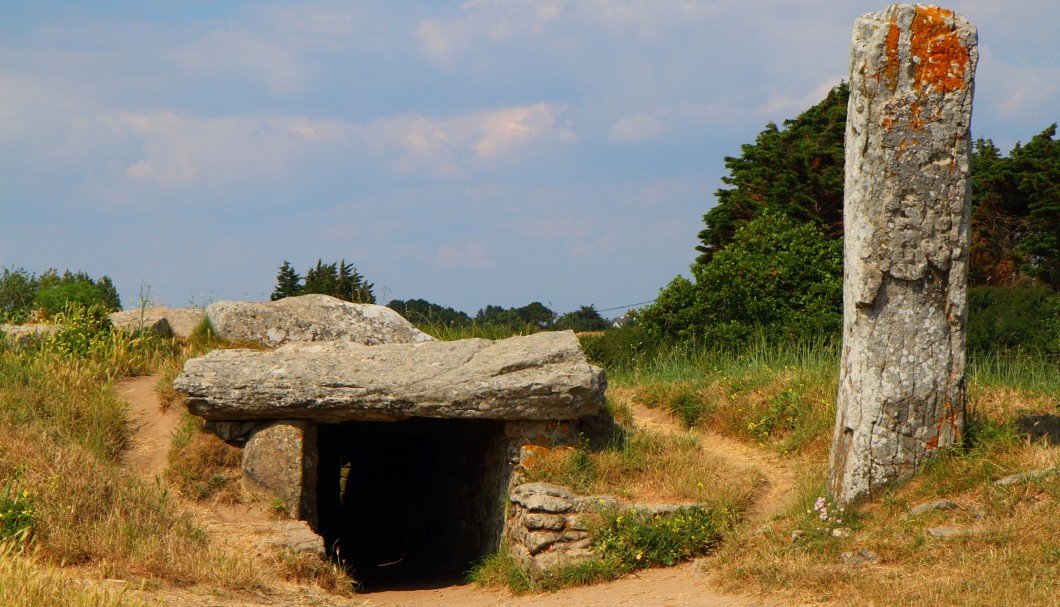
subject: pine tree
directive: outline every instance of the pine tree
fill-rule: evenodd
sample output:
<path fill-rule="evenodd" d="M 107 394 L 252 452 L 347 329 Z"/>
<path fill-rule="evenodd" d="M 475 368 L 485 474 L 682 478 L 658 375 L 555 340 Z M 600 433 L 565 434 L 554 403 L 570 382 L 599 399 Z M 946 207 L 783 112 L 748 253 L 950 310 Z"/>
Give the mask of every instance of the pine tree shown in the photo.
<path fill-rule="evenodd" d="M 277 284 L 269 299 L 274 301 L 287 297 L 295 296 L 303 294 L 303 287 L 301 282 L 301 278 L 288 261 L 284 260 L 278 271 L 277 278 Z"/>

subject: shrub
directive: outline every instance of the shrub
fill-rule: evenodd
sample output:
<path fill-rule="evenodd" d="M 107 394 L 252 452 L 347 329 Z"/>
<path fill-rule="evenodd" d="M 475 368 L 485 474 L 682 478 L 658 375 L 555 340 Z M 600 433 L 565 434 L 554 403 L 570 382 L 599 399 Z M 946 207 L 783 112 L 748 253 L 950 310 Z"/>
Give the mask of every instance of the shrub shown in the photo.
<path fill-rule="evenodd" d="M 969 313 L 967 338 L 969 352 L 982 353 L 998 350 L 1018 350 L 1040 352 L 1060 353 L 1060 295 L 1045 287 L 1031 288 L 976 287 L 969 289 L 968 298 Z"/>
<path fill-rule="evenodd" d="M 672 566 L 682 561 L 707 554 L 717 548 L 722 540 L 723 519 L 715 511 L 696 506 L 681 508 L 670 514 L 653 514 L 645 512 L 602 512 L 602 523 L 591 530 L 593 545 L 604 558 L 614 558 L 624 569 L 631 570 L 659 566 Z"/>

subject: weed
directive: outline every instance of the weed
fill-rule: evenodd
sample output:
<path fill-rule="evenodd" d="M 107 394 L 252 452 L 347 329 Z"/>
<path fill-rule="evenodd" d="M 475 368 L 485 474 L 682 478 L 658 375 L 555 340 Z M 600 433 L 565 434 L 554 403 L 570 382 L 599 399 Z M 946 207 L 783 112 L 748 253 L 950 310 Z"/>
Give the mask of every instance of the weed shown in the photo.
<path fill-rule="evenodd" d="M 10 541 L 25 542 L 29 537 L 37 523 L 29 492 L 24 489 L 20 491 L 15 488 L 11 478 L 6 485 L 4 495 L 0 496 L 0 542 Z"/>

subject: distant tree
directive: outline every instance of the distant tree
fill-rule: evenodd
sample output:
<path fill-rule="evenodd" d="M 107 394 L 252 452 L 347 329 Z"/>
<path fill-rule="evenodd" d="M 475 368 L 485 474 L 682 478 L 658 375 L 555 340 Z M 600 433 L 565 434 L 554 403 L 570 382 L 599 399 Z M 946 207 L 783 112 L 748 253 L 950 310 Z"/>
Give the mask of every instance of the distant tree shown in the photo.
<path fill-rule="evenodd" d="M 556 316 L 553 311 L 539 302 L 533 302 L 520 308 L 505 308 L 498 306 L 489 305 L 477 312 L 475 322 L 480 324 L 516 327 L 528 325 L 541 329 L 549 329 L 553 328 Z"/>
<path fill-rule="evenodd" d="M 768 210 L 738 229 L 731 245 L 713 255 L 710 262 L 693 264 L 694 283 L 679 277 L 661 292 L 654 305 L 641 312 L 640 322 L 654 336 L 660 338 L 708 337 L 725 342 L 742 340 L 759 328 L 774 336 L 810 338 L 838 333 L 842 318 L 842 244 L 828 237 L 817 226 Z"/>
<path fill-rule="evenodd" d="M 315 267 L 308 270 L 305 275 L 305 280 L 303 294 L 322 294 L 335 296 L 339 289 L 338 263 L 324 264 L 319 258 Z"/>
<path fill-rule="evenodd" d="M 972 161 L 973 205 L 971 224 L 971 255 L 969 280 L 972 285 L 1015 286 L 1030 286 L 1037 280 L 1056 291 L 1060 289 L 1060 142 L 1054 139 L 1057 126 L 1053 124 L 1024 145 L 1017 143 L 1008 156 L 1003 156 L 992 141 L 981 139 L 976 142 Z"/>
<path fill-rule="evenodd" d="M 119 294 L 110 278 L 104 275 L 97 281 L 84 272 L 65 271 L 61 276 L 55 268 L 49 269 L 38 277 L 20 268 L 4 269 L 0 275 L 0 322 L 25 323 L 35 311 L 49 316 L 62 311 L 68 306 L 87 308 L 97 307 L 102 315 L 122 308 Z"/>
<path fill-rule="evenodd" d="M 301 295 L 303 291 L 302 278 L 288 261 L 284 260 L 278 271 L 277 278 L 277 284 L 269 299 L 273 301 L 288 297 Z"/>
<path fill-rule="evenodd" d="M 19 324 L 26 322 L 33 307 L 39 287 L 39 282 L 35 276 L 20 268 L 3 268 L 0 278 L 0 322 Z"/>
<path fill-rule="evenodd" d="M 725 165 L 730 173 L 721 180 L 730 187 L 716 191 L 717 204 L 704 215 L 705 229 L 700 232 L 697 263 L 708 263 L 713 255 L 731 244 L 738 229 L 766 210 L 787 215 L 798 221 L 812 223 L 829 238 L 841 238 L 843 227 L 844 140 L 849 89 L 845 83 L 830 91 L 824 100 L 791 120 L 785 120 L 782 129 L 770 121 L 753 144 L 742 145 L 740 157 L 725 157 Z"/>
<path fill-rule="evenodd" d="M 1028 233 L 1016 248 L 1027 257 L 1023 269 L 1027 274 L 1039 279 L 1055 291 L 1060 291 L 1060 141 L 1053 140 L 1058 126 L 1054 123 L 1044 131 L 1030 140 L 1025 146 L 1016 146 L 1009 156 L 1018 175 L 1017 189 L 1026 201 Z"/>
<path fill-rule="evenodd" d="M 595 308 L 593 304 L 586 306 L 581 306 L 578 310 L 561 315 L 556 321 L 555 326 L 558 329 L 569 329 L 579 332 L 600 331 L 608 329 L 611 325 L 609 321 L 603 318 Z"/>
<path fill-rule="evenodd" d="M 340 261 L 337 281 L 338 287 L 336 297 L 356 303 L 366 303 L 375 304 L 376 300 L 373 292 L 374 285 L 367 282 L 352 264 L 347 264 L 344 259 Z"/>
<path fill-rule="evenodd" d="M 301 278 L 294 270 L 290 263 L 285 260 L 279 268 L 277 276 L 277 284 L 271 296 L 272 301 L 286 297 L 307 294 L 324 294 L 355 303 L 376 303 L 373 291 L 374 285 L 365 280 L 353 264 L 348 264 L 343 260 L 326 264 L 319 258 L 315 266 L 308 269 L 303 283 Z"/>
<path fill-rule="evenodd" d="M 470 325 L 473 321 L 466 313 L 426 301 L 422 299 L 392 300 L 386 306 L 396 311 L 412 323 L 428 325 L 441 325 L 453 327 L 460 327 Z"/>

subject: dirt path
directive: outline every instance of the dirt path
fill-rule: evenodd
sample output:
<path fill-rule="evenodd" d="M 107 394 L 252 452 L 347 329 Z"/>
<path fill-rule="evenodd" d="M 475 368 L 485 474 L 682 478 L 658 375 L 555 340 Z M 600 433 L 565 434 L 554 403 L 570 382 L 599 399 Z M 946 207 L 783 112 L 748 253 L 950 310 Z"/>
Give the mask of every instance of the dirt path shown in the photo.
<path fill-rule="evenodd" d="M 173 435 L 181 419 L 180 411 L 172 408 L 162 412 L 155 389 L 160 379 L 159 375 L 130 378 L 122 381 L 115 388 L 118 396 L 128 404 L 128 418 L 130 426 L 130 439 L 129 446 L 122 459 L 124 465 L 138 476 L 150 478 L 162 473 Z"/>
<path fill-rule="evenodd" d="M 755 448 L 728 437 L 713 432 L 696 429 L 692 432 L 700 438 L 700 448 L 736 469 L 760 474 L 764 480 L 757 490 L 754 501 L 748 512 L 748 518 L 753 521 L 764 520 L 785 510 L 795 496 L 795 470 L 776 455 Z M 686 433 L 690 431 L 683 429 L 669 413 L 661 409 L 631 404 L 634 424 L 641 428 L 665 434 Z"/>
<path fill-rule="evenodd" d="M 168 588 L 148 594 L 148 599 L 180 607 L 258 607 L 282 605 L 293 607 L 620 607 L 783 607 L 782 603 L 764 599 L 727 595 L 714 590 L 698 562 L 671 568 L 644 571 L 610 583 L 565 590 L 550 594 L 512 597 L 507 591 L 483 589 L 468 584 L 366 593 L 350 598 L 331 596 L 317 589 L 278 580 L 269 595 L 220 595 L 213 589 Z M 131 432 L 130 448 L 123 461 L 136 475 L 151 478 L 162 472 L 173 433 L 180 419 L 179 411 L 162 412 L 154 388 L 160 379 L 157 375 L 124 380 L 115 389 L 128 404 Z M 768 479 L 755 506 L 755 517 L 764 517 L 781 509 L 792 490 L 791 473 L 776 461 L 756 450 L 720 436 L 702 435 L 704 448 L 736 466 L 757 470 Z M 248 506 L 187 504 L 187 508 L 212 535 L 226 538 L 235 546 L 254 544 L 269 524 L 263 511 Z M 641 408 L 634 411 L 635 423 L 664 432 L 683 432 L 663 411 Z"/>

